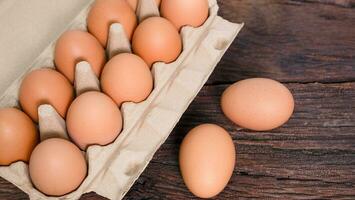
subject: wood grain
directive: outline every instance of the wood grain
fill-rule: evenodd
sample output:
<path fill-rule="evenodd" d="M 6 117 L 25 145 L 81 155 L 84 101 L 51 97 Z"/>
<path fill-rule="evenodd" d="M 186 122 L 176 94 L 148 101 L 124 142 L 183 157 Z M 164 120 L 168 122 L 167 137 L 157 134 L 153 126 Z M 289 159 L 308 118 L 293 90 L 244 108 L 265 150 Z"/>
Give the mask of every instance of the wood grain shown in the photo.
<path fill-rule="evenodd" d="M 238 37 L 224 57 L 207 84 L 228 83 L 250 77 L 268 77 L 284 82 L 340 82 L 355 81 L 354 57 L 355 47 L 355 9 L 336 6 L 332 4 L 316 3 L 309 3 L 301 1 L 279 0 L 224 0 L 219 1 L 220 9 L 220 15 L 233 22 L 245 22 L 245 26 Z M 335 3 L 340 1 L 331 1 Z"/>
<path fill-rule="evenodd" d="M 227 129 L 231 134 L 237 149 L 237 164 L 230 182 L 223 192 L 214 199 L 355 199 L 355 0 L 219 0 L 220 15 L 233 22 L 245 22 L 246 26 L 220 62 L 214 73 L 184 115 L 168 139 L 155 155 L 152 161 L 124 199 L 129 200 L 156 199 L 196 199 L 185 187 L 179 171 L 177 156 L 180 143 L 188 131 L 195 126 L 202 123 L 216 123 Z M 277 129 L 267 132 L 255 132 L 239 128 L 224 117 L 219 107 L 220 95 L 227 86 L 236 81 L 250 77 L 267 77 L 282 81 L 292 92 L 296 101 L 295 113 L 287 124 Z M 29 198 L 13 185 L 0 178 L 0 200 Z M 106 199 L 94 193 L 84 194 L 81 199 Z"/>

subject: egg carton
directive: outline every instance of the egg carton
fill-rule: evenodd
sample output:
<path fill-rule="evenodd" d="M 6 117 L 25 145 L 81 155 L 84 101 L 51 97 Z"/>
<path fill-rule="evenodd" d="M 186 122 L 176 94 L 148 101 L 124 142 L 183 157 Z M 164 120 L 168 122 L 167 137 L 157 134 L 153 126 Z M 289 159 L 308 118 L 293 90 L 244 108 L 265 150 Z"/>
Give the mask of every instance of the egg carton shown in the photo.
<path fill-rule="evenodd" d="M 183 114 L 205 83 L 217 64 L 220 60 L 241 29 L 244 25 L 229 22 L 218 15 L 218 5 L 216 0 L 209 0 L 209 17 L 203 25 L 197 28 L 185 27 L 180 32 L 183 43 L 183 51 L 175 62 L 167 64 L 160 62 L 154 64 L 152 70 L 154 78 L 154 89 L 150 95 L 144 102 L 138 103 L 127 102 L 122 105 L 121 110 L 124 119 L 123 130 L 115 141 L 111 144 L 104 146 L 93 145 L 88 148 L 85 154 L 88 164 L 88 173 L 86 178 L 76 190 L 66 195 L 59 197 L 48 197 L 33 187 L 28 172 L 28 165 L 20 161 L 7 166 L 0 167 L 0 176 L 12 183 L 29 195 L 30 199 L 78 199 L 84 193 L 93 192 L 110 199 L 122 199 L 149 163 L 154 154 L 167 138 Z M 64 121 L 51 105 L 41 105 L 39 109 L 39 127 L 41 134 L 41 140 L 52 137 L 68 138 Z M 76 68 L 75 88 L 77 94 L 90 90 L 100 90 L 99 81 L 92 71 L 89 62 L 79 62 Z M 110 28 L 107 51 L 109 58 L 119 53 L 131 51 L 129 41 L 125 36 L 121 24 L 113 24 Z M 19 86 L 27 72 L 14 81 L 0 98 L 0 107 L 19 107 L 18 96 Z M 53 41 L 29 67 L 29 71 L 40 68 L 47 67 L 54 68 L 54 55 L 55 41 Z M 151 16 L 159 15 L 157 8 L 153 6 L 155 0 L 140 0 L 137 11 L 139 21 Z M 86 18 L 94 0 L 90 0 L 90 4 L 82 10 L 79 14 L 64 31 L 73 29 L 86 30 Z"/>

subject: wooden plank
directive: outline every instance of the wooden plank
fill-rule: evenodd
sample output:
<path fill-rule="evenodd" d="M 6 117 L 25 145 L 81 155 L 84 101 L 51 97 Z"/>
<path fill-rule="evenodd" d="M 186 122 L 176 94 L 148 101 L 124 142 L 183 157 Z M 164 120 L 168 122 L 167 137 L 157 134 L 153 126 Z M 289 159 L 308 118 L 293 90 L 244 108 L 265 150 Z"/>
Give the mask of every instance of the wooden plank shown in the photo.
<path fill-rule="evenodd" d="M 27 194 L 26 194 L 19 189 L 17 187 L 3 179 L 4 178 L 0 177 L 0 199 L 3 200 L 15 200 L 13 199 L 20 200 L 27 200 L 28 198 Z"/>
<path fill-rule="evenodd" d="M 351 8 L 355 7 L 355 0 L 296 0 L 302 2 L 319 3 L 334 5 L 343 7 L 347 8 Z"/>
<path fill-rule="evenodd" d="M 220 63 L 208 83 L 212 84 L 219 83 L 229 83 L 249 77 L 269 77 L 284 82 L 338 82 L 355 81 L 355 16 L 354 1 L 321 1 L 334 4 L 309 3 L 301 1 L 281 0 L 267 0 L 263 1 L 257 0 L 219 0 L 220 15 L 233 22 L 246 22 L 245 26 Z M 348 8 L 336 6 L 342 2 L 350 6 Z"/>

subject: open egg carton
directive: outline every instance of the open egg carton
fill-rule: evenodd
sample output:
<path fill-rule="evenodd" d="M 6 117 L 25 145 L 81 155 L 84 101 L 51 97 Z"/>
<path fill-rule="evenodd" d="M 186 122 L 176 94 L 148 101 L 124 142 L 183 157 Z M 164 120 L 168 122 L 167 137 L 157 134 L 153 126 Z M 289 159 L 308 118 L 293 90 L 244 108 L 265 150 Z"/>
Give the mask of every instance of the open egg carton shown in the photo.
<path fill-rule="evenodd" d="M 28 165 L 21 161 L 5 167 L 0 167 L 0 176 L 11 182 L 29 195 L 30 199 L 77 199 L 83 194 L 93 191 L 102 196 L 112 199 L 122 199 L 151 160 L 154 154 L 170 134 L 184 112 L 203 86 L 219 61 L 244 25 L 229 22 L 218 16 L 218 6 L 216 0 L 209 0 L 209 17 L 200 28 L 184 27 L 180 33 L 183 40 L 183 50 L 177 60 L 172 63 L 155 63 L 152 69 L 154 77 L 154 89 L 150 95 L 143 103 L 124 103 L 121 109 L 124 121 L 123 130 L 114 142 L 106 146 L 93 145 L 89 147 L 86 153 L 86 157 L 88 164 L 88 175 L 77 190 L 61 197 L 48 197 L 33 187 L 28 172 Z M 65 122 L 56 114 L 54 109 L 49 106 L 43 106 L 39 107 L 40 125 L 41 139 L 47 136 L 41 132 L 53 133 L 58 132 L 58 137 L 65 137 L 65 126 Z M 83 62 L 77 65 L 76 72 L 76 92 L 80 93 L 87 90 L 99 90 L 98 80 L 92 73 L 87 63 Z M 27 71 L 11 85 L 0 98 L 0 107 L 19 107 L 18 93 L 21 82 Z M 55 41 L 53 41 L 32 64 L 28 69 L 32 70 L 45 67 L 54 68 L 54 53 Z M 119 40 L 120 30 L 119 23 L 111 27 L 108 48 L 110 58 L 116 47 L 124 47 L 118 52 L 127 50 L 127 41 Z M 94 0 L 90 0 L 91 4 L 83 9 L 66 30 L 75 29 L 86 30 L 86 18 Z M 142 0 L 152 3 L 153 0 Z"/>

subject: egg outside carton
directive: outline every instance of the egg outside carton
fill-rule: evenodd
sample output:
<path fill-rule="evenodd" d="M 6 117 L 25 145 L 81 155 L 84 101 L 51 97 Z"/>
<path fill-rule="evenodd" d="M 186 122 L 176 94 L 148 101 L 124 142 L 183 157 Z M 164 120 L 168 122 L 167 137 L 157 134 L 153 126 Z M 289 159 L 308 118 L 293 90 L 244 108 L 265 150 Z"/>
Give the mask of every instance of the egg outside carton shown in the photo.
<path fill-rule="evenodd" d="M 159 147 L 166 139 L 184 112 L 202 87 L 229 46 L 242 28 L 243 24 L 233 24 L 217 16 L 218 6 L 216 0 L 209 0 L 210 16 L 202 26 L 197 28 L 184 27 L 181 32 L 184 47 L 183 51 L 177 60 L 171 64 L 156 63 L 152 70 L 155 82 L 155 89 L 146 101 L 138 104 L 132 103 L 124 103 L 121 109 L 124 117 L 124 129 L 114 143 L 103 147 L 95 145 L 88 148 L 86 155 L 89 166 L 88 175 L 78 189 L 71 193 L 58 198 L 61 199 L 78 199 L 82 194 L 93 191 L 102 196 L 112 199 L 122 199 L 146 167 Z M 17 162 L 7 167 L 0 167 L 0 175 L 7 180 L 14 184 L 29 195 L 30 199 L 59 199 L 56 197 L 47 197 L 32 186 L 28 173 L 28 166 L 22 162 Z M 43 138 L 53 137 L 50 133 L 58 132 L 56 137 L 67 138 L 64 121 L 51 105 L 42 105 L 39 109 L 40 121 L 40 129 L 43 133 Z M 99 81 L 86 61 L 77 64 L 75 86 L 77 94 L 90 90 L 99 90 Z M 112 24 L 110 27 L 109 42 L 107 50 L 107 54 L 111 57 L 119 53 L 131 51 L 129 41 L 126 37 L 120 24 Z M 0 99 L 0 107 L 9 107 L 18 106 L 18 94 L 19 86 L 25 74 L 24 74 L 12 84 Z M 35 61 L 31 66 L 31 70 L 48 66 L 54 66 L 53 58 L 55 42 L 52 42 Z M 86 30 L 86 17 L 94 0 L 90 0 L 90 5 L 82 10 L 67 29 L 77 29 Z M 138 18 L 142 20 L 146 17 L 157 15 L 153 11 Z M 138 6 L 137 11 L 149 8 L 143 4 Z M 138 4 L 150 1 L 151 7 L 154 0 L 140 0 Z"/>

